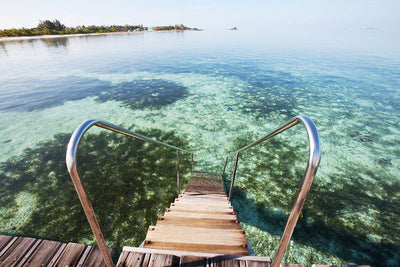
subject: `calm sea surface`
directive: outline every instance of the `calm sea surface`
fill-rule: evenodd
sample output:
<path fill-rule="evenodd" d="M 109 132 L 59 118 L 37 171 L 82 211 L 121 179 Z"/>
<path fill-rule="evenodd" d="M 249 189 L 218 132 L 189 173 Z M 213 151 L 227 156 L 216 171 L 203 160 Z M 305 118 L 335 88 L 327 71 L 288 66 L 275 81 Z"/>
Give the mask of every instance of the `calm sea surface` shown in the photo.
<path fill-rule="evenodd" d="M 222 173 L 226 155 L 229 159 L 226 178 L 230 179 L 233 161 L 231 152 L 261 137 L 298 114 L 308 115 L 315 122 L 321 138 L 322 160 L 304 210 L 284 259 L 288 262 L 307 264 L 317 263 L 338 265 L 346 263 L 369 264 L 376 266 L 400 266 L 400 43 L 387 34 L 373 30 L 349 30 L 341 33 L 313 35 L 299 32 L 288 36 L 264 32 L 223 31 L 138 33 L 48 38 L 0 42 L 0 233 L 30 236 L 59 240 L 92 243 L 93 237 L 82 212 L 64 163 L 65 147 L 70 135 L 78 125 L 86 119 L 99 118 L 191 150 L 195 152 L 195 169 Z M 175 173 L 174 154 L 98 131 L 93 130 L 83 144 L 81 159 L 84 179 L 90 185 L 88 191 L 99 212 L 100 221 L 109 245 L 120 249 L 123 245 L 137 246 L 143 240 L 147 226 L 155 223 L 157 216 L 174 196 Z M 307 163 L 307 138 L 302 126 L 297 127 L 245 153 L 241 157 L 232 201 L 256 255 L 273 257 Z M 183 159 L 184 170 L 189 170 L 189 159 Z"/>

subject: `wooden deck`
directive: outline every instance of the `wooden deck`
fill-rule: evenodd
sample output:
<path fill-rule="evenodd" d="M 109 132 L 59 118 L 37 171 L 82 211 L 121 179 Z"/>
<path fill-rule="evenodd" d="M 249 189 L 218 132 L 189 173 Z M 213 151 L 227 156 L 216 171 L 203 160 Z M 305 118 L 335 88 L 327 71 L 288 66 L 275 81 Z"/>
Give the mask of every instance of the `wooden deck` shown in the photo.
<path fill-rule="evenodd" d="M 119 267 L 150 267 L 165 266 L 188 267 L 198 267 L 202 266 L 205 267 L 224 266 L 228 267 L 232 266 L 243 267 L 270 267 L 270 257 L 260 257 L 237 255 L 224 255 L 212 253 L 202 253 L 179 251 L 165 250 L 161 250 L 141 248 L 124 247 L 123 251 L 116 266 Z"/>
<path fill-rule="evenodd" d="M 97 246 L 88 246 L 83 244 L 71 243 L 65 243 L 59 242 L 26 237 L 16 237 L 0 235 L 0 266 L 5 267 L 13 266 L 17 267 L 28 266 L 58 266 L 62 267 L 69 266 L 105 266 L 101 253 Z M 115 250 L 109 249 L 110 253 L 113 255 Z"/>
<path fill-rule="evenodd" d="M 249 255 L 245 232 L 241 229 L 240 224 L 233 209 L 225 194 L 222 183 L 222 179 L 217 176 L 201 174 L 195 174 L 192 177 L 186 189 L 165 211 L 164 216 L 159 216 L 156 226 L 150 226 L 144 244 L 144 248 L 181 251 L 187 251 L 220 254 Z"/>

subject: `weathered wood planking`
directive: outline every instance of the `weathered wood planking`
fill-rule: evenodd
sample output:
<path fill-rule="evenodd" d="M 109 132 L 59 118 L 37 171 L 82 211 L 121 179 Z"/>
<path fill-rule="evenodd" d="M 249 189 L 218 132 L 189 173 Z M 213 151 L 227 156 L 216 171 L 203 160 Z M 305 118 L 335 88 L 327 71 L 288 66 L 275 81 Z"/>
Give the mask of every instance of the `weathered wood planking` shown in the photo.
<path fill-rule="evenodd" d="M 12 266 L 18 263 L 19 260 L 23 258 L 25 254 L 34 244 L 37 240 L 33 238 L 19 238 L 9 246 L 6 251 L 2 251 L 2 255 L 0 259 L 0 266 Z"/>
<path fill-rule="evenodd" d="M 186 243 L 190 243 L 193 239 L 196 240 L 196 243 L 207 244 L 221 244 L 221 245 L 225 244 L 235 246 L 240 246 L 246 243 L 246 238 L 245 234 L 243 230 L 228 230 L 200 228 L 186 227 L 162 226 L 149 226 L 148 236 L 149 240 L 156 241 L 169 240 L 173 240 L 176 242 Z"/>
<path fill-rule="evenodd" d="M 11 236 L 0 235 L 0 254 L 3 249 L 9 242 L 13 237 Z M 0 255 L 1 257 L 1 253 Z"/>
<path fill-rule="evenodd" d="M 13 266 L 17 267 L 30 266 L 63 266 L 105 266 L 105 265 L 100 252 L 97 246 L 94 247 L 81 244 L 71 243 L 66 244 L 59 242 L 26 237 L 15 237 L 0 235 L 0 267 Z M 109 249 L 110 253 L 114 255 L 114 250 Z"/>
<path fill-rule="evenodd" d="M 232 207 L 225 194 L 222 184 L 222 178 L 214 175 L 208 177 L 204 174 L 192 176 L 188 186 L 185 190 L 165 212 L 164 216 L 161 216 L 157 222 L 156 226 L 150 226 L 144 244 L 144 248 L 178 250 L 197 252 L 211 252 L 227 254 L 231 254 L 248 255 L 247 241 L 245 233 L 241 229 L 240 224 Z"/>
<path fill-rule="evenodd" d="M 177 216 L 171 217 L 159 216 L 157 223 L 157 226 L 164 226 L 191 227 L 213 229 L 232 229 L 241 230 L 241 226 L 238 220 L 230 219 L 204 218 L 200 220 L 198 218 L 182 217 Z"/>
<path fill-rule="evenodd" d="M 133 267 L 162 266 L 197 267 L 210 267 L 219 266 L 234 267 L 238 266 L 249 267 L 256 267 L 260 266 L 265 267 L 270 267 L 270 258 L 266 257 L 245 256 L 237 255 L 223 255 L 211 253 L 205 253 L 178 251 L 138 248 L 124 247 L 123 251 L 117 264 L 117 267 Z M 161 265 L 153 265 L 152 259 L 156 259 L 163 264 Z M 149 260 L 145 260 L 147 257 Z"/>
<path fill-rule="evenodd" d="M 300 264 L 294 264 L 286 263 L 282 263 L 281 262 L 280 267 L 304 267 L 304 265 Z"/>
<path fill-rule="evenodd" d="M 173 217 L 181 217 L 190 218 L 207 219 L 211 219 L 213 218 L 218 219 L 237 220 L 237 218 L 235 214 L 229 213 L 206 213 L 198 212 L 196 213 L 192 212 L 172 211 L 167 211 L 169 212 L 165 212 L 163 216 L 168 218 Z"/>

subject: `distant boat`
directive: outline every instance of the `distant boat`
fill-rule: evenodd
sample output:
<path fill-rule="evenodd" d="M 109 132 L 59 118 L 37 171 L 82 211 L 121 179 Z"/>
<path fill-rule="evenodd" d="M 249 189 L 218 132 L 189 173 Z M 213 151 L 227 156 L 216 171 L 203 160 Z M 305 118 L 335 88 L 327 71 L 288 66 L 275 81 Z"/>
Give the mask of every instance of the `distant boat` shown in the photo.
<path fill-rule="evenodd" d="M 234 28 L 230 28 L 229 30 L 238 30 L 237 27 L 232 27 Z"/>

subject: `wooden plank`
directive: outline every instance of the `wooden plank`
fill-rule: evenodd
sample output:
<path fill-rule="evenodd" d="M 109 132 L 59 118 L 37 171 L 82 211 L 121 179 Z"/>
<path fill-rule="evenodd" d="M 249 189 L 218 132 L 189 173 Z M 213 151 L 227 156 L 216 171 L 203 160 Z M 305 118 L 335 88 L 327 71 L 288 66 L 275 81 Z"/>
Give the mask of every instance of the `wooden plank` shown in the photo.
<path fill-rule="evenodd" d="M 91 250 L 89 254 L 84 262 L 82 266 L 105 266 L 105 263 L 99 247 L 98 246 L 94 246 Z M 110 248 L 108 248 L 108 251 L 111 257 L 114 255 L 115 251 L 114 249 Z"/>
<path fill-rule="evenodd" d="M 225 211 L 215 211 L 199 210 L 181 209 L 169 209 L 169 208 L 165 210 L 165 212 L 164 217 L 165 215 L 165 214 L 174 212 L 179 214 L 182 213 L 191 213 L 202 214 L 221 215 L 237 215 L 235 214 L 237 213 L 230 209 Z"/>
<path fill-rule="evenodd" d="M 70 243 L 68 245 L 60 242 L 24 237 L 15 237 L 0 235 L 0 241 L 1 249 L 0 266 L 12 266 L 16 267 L 29 266 L 66 266 L 70 264 L 76 266 L 104 266 L 101 255 L 97 246 L 93 248 L 89 247 L 85 249 L 86 245 Z M 109 253 L 113 254 L 115 251 L 109 248 Z"/>
<path fill-rule="evenodd" d="M 208 195 L 195 195 L 197 196 L 191 195 L 187 195 L 189 196 L 185 196 L 179 197 L 178 203 L 180 201 L 199 201 L 216 202 L 226 203 L 230 203 L 228 199 L 224 196 L 219 197 L 215 197 Z"/>
<path fill-rule="evenodd" d="M 150 267 L 170 266 L 178 267 L 179 265 L 179 258 L 173 255 L 161 254 L 151 254 L 151 257 L 147 266 Z"/>
<path fill-rule="evenodd" d="M 172 226 L 195 227 L 211 229 L 228 229 L 233 230 L 231 229 L 241 230 L 241 226 L 239 220 L 223 219 L 211 219 L 205 218 L 200 220 L 196 218 L 177 217 L 171 217 L 159 216 L 156 226 Z"/>
<path fill-rule="evenodd" d="M 46 265 L 48 267 L 56 266 L 55 265 L 56 263 L 60 257 L 63 253 L 64 251 L 67 246 L 67 244 L 62 243 L 57 249 L 57 250 L 49 261 Z"/>
<path fill-rule="evenodd" d="M 180 257 L 180 267 L 205 267 L 207 263 L 207 258 L 204 257 L 194 256 L 185 255 Z"/>
<path fill-rule="evenodd" d="M 147 241 L 168 241 L 172 240 L 175 242 L 191 243 L 210 244 L 208 245 L 216 244 L 236 246 L 247 246 L 247 242 L 245 234 L 243 230 L 228 230 L 222 231 L 219 229 L 208 229 L 185 227 L 161 226 L 150 226 L 146 238 Z"/>
<path fill-rule="evenodd" d="M 189 212 L 187 211 L 193 212 L 212 213 L 228 213 L 228 214 L 233 212 L 233 209 L 228 207 L 229 206 L 221 207 L 209 207 L 201 205 L 193 206 L 185 205 L 181 205 L 183 206 L 171 206 L 169 209 L 169 210 L 174 211 L 178 211 Z"/>
<path fill-rule="evenodd" d="M 199 199 L 187 198 L 189 199 L 184 199 L 176 201 L 170 205 L 173 206 L 189 206 L 198 207 L 200 203 L 201 205 L 201 206 L 205 207 L 214 208 L 220 208 L 222 207 L 227 208 L 231 208 L 232 210 L 232 206 L 228 203 L 230 202 L 220 199 L 222 200 L 213 200 L 203 199 Z"/>
<path fill-rule="evenodd" d="M 1 263 L 0 266 L 12 266 L 16 264 L 21 260 L 22 260 L 24 256 L 34 244 L 37 240 L 38 239 L 32 238 L 18 238 L 18 240 L 12 244 L 12 245 L 3 255 L 0 260 Z"/>
<path fill-rule="evenodd" d="M 0 253 L 3 249 L 13 237 L 11 236 L 0 235 Z"/>
<path fill-rule="evenodd" d="M 231 203 L 226 196 L 227 195 L 217 197 L 213 197 L 208 195 L 202 195 L 202 201 L 213 203 L 215 202 L 218 203 L 226 203 L 230 204 Z M 185 195 L 181 195 L 177 198 L 175 198 L 175 202 L 189 202 L 189 203 L 198 201 L 196 197 L 197 196 L 192 196 L 189 194 L 183 194 Z M 186 197 L 183 197 L 184 196 Z"/>
<path fill-rule="evenodd" d="M 122 266 L 131 267 L 141 267 L 145 256 L 145 254 L 141 253 L 129 253 L 128 257 L 127 257 L 125 265 Z"/>
<path fill-rule="evenodd" d="M 270 267 L 270 262 L 257 261 L 257 260 L 250 261 L 246 260 L 246 261 L 239 260 L 237 261 L 241 264 L 238 266 L 255 267 Z M 246 262 L 245 263 L 245 264 L 242 263 Z"/>
<path fill-rule="evenodd" d="M 29 257 L 26 262 L 27 266 L 44 266 L 53 256 L 61 245 L 63 243 L 59 242 L 46 240 L 42 240 L 39 244 L 38 246 L 32 253 Z M 21 266 L 23 266 L 22 263 Z"/>
<path fill-rule="evenodd" d="M 182 217 L 191 218 L 206 219 L 204 218 L 211 219 L 224 219 L 237 220 L 236 215 L 232 214 L 224 213 L 209 213 L 199 212 L 195 213 L 191 212 L 175 211 L 169 211 L 171 212 L 166 212 L 164 213 L 164 217 Z"/>
<path fill-rule="evenodd" d="M 13 267 L 19 267 L 24 266 L 25 263 L 27 263 L 27 267 L 28 265 L 29 267 L 30 263 L 28 260 L 33 254 L 42 242 L 42 240 L 36 240 L 36 241 L 27 252 L 24 256 L 18 263 L 18 264 Z"/>
<path fill-rule="evenodd" d="M 228 258 L 221 256 L 217 257 L 214 257 L 209 259 L 209 266 L 212 267 L 231 267 L 235 266 L 234 263 L 234 259 Z"/>
<path fill-rule="evenodd" d="M 248 253 L 246 237 L 243 231 L 237 230 L 228 230 L 222 231 L 219 229 L 207 229 L 183 227 L 165 227 L 151 226 L 147 234 L 144 246 L 144 248 L 179 250 L 187 251 L 208 252 L 231 254 L 248 255 Z"/>
<path fill-rule="evenodd" d="M 93 248 L 92 246 L 87 246 L 81 256 L 77 264 L 76 265 L 77 267 L 81 267 L 84 266 L 86 260 L 88 256 Z M 86 266 L 89 266 L 87 263 Z"/>
<path fill-rule="evenodd" d="M 158 249 L 171 250 L 178 250 L 194 252 L 202 252 L 209 253 L 214 252 L 220 254 L 229 254 L 244 255 L 248 255 L 248 249 L 240 246 L 227 245 L 215 244 L 209 245 L 211 244 L 191 243 L 174 242 L 160 241 L 151 241 L 150 243 L 146 244 L 146 248 Z"/>
<path fill-rule="evenodd" d="M 146 253 L 143 259 L 142 265 L 143 267 L 147 267 L 149 265 L 150 259 L 152 254 L 150 253 Z"/>
<path fill-rule="evenodd" d="M 132 253 L 128 251 L 122 251 L 122 253 L 121 253 L 117 263 L 116 267 L 124 267 L 129 266 L 126 264 L 128 256 Z"/>
<path fill-rule="evenodd" d="M 194 197 L 192 196 L 199 197 L 211 198 L 220 199 L 228 199 L 228 198 L 225 193 L 226 192 L 220 191 L 221 192 L 213 191 L 199 190 L 193 191 L 195 190 L 190 191 L 186 191 L 186 190 L 180 194 L 179 197 Z"/>
<path fill-rule="evenodd" d="M 211 203 L 200 200 L 196 201 L 195 201 L 188 203 L 187 202 L 173 203 L 171 204 L 170 209 L 177 208 L 177 209 L 181 208 L 202 210 L 223 210 L 228 209 L 232 212 L 233 208 L 230 204 L 226 203 Z"/>
<path fill-rule="evenodd" d="M 148 248 L 130 247 L 127 246 L 123 247 L 123 252 L 129 252 L 148 253 L 153 254 L 151 253 L 162 254 L 172 254 L 179 257 L 187 255 L 188 256 L 195 256 L 209 258 L 220 256 L 230 257 L 231 258 L 243 260 L 256 261 L 261 261 L 268 262 L 270 261 L 270 257 L 249 256 L 241 255 L 237 255 L 233 254 L 227 255 L 219 253 L 206 253 L 192 252 L 176 250 L 170 250 L 154 249 Z"/>
<path fill-rule="evenodd" d="M 227 200 L 229 201 L 227 196 L 226 195 L 221 193 L 219 194 L 212 193 L 198 192 L 184 192 L 178 196 L 180 197 L 178 198 L 189 198 L 187 199 L 194 198 L 202 198 L 212 200 Z"/>
<path fill-rule="evenodd" d="M 0 252 L 0 261 L 7 252 L 14 244 L 14 243 L 19 242 L 17 243 L 21 242 L 22 239 L 18 237 L 11 237 L 11 238 L 8 242 L 4 244 Z"/>
<path fill-rule="evenodd" d="M 226 205 L 231 206 L 228 200 L 222 199 L 215 199 L 189 198 L 179 198 L 172 204 L 180 205 L 178 204 L 193 205 L 199 204 L 200 200 L 202 204 L 203 205 L 218 205 L 218 206 L 222 205 Z"/>
<path fill-rule="evenodd" d="M 179 197 L 179 201 L 189 200 L 187 201 L 193 200 L 191 201 L 199 200 L 210 201 L 210 202 L 214 201 L 218 201 L 230 203 L 228 199 L 225 195 L 223 196 L 218 197 L 214 196 L 206 195 L 198 195 L 194 196 L 192 195 L 189 195 L 185 196 Z"/>
<path fill-rule="evenodd" d="M 56 263 L 56 266 L 75 266 L 79 261 L 80 257 L 84 251 L 86 247 L 86 245 L 82 244 L 72 243 L 68 243 L 68 244 L 60 257 Z"/>
<path fill-rule="evenodd" d="M 213 199 L 189 198 L 179 198 L 178 200 L 177 198 L 173 204 L 178 205 L 197 205 L 202 204 L 200 205 L 220 206 L 224 205 L 228 207 L 231 207 L 231 203 L 227 200 L 222 199 L 218 200 Z"/>

